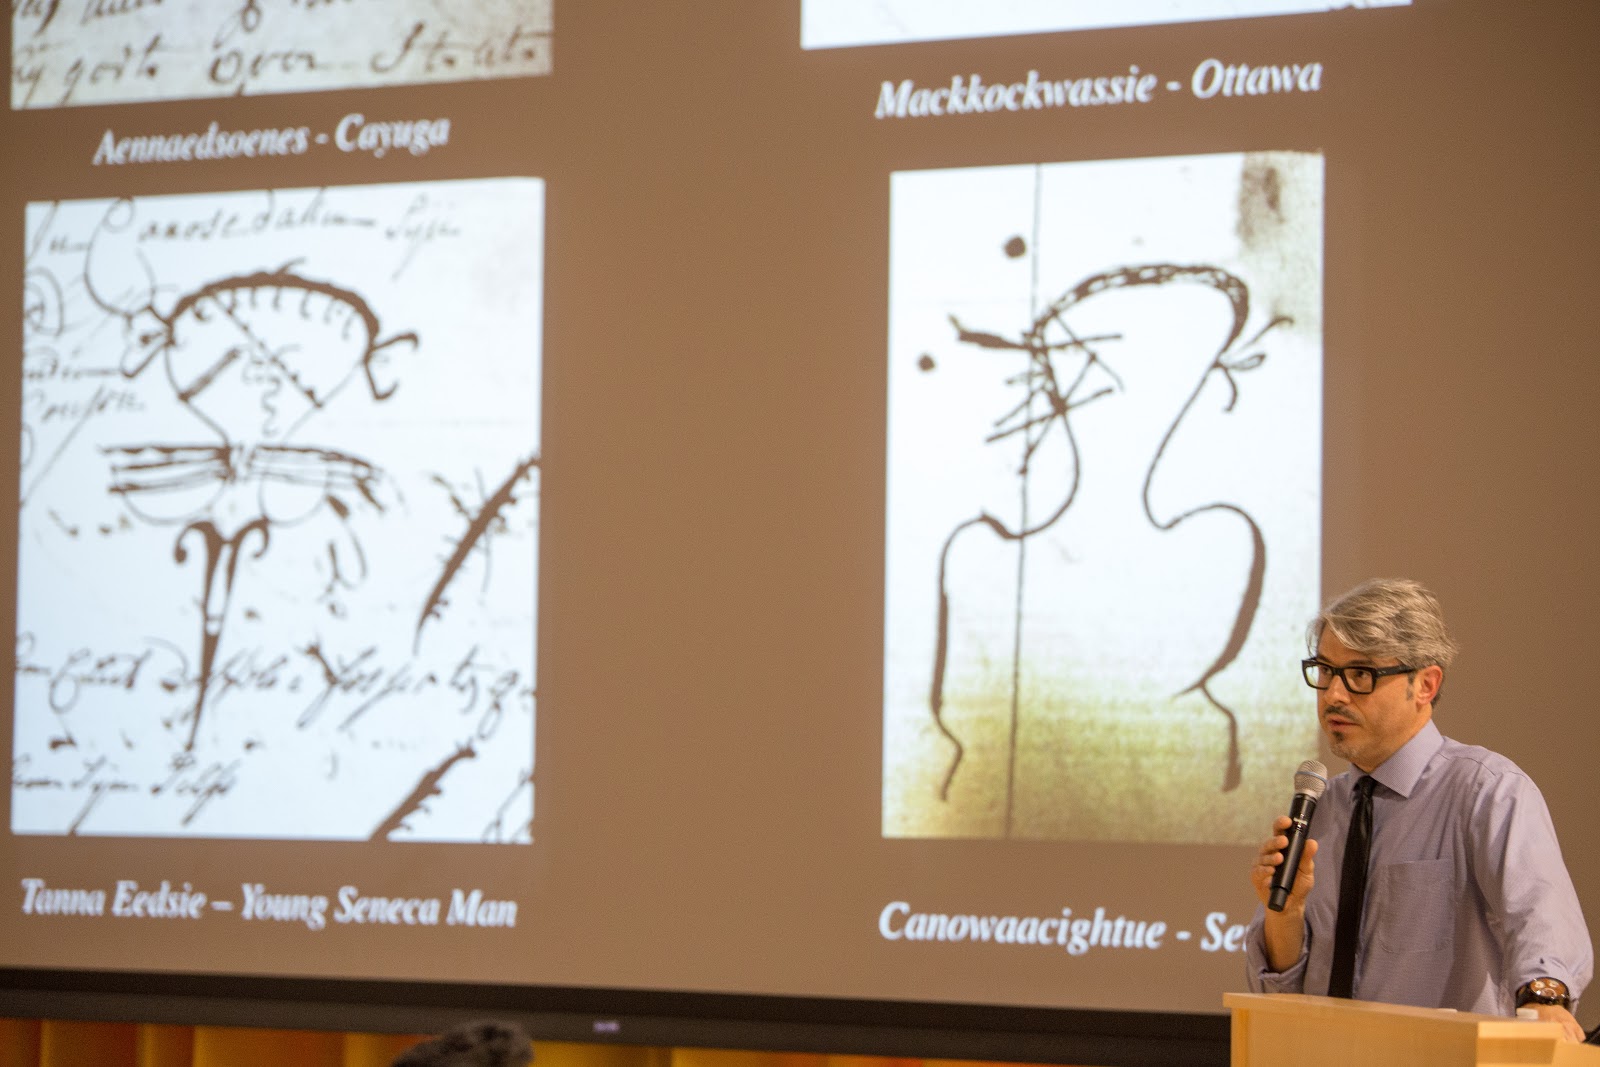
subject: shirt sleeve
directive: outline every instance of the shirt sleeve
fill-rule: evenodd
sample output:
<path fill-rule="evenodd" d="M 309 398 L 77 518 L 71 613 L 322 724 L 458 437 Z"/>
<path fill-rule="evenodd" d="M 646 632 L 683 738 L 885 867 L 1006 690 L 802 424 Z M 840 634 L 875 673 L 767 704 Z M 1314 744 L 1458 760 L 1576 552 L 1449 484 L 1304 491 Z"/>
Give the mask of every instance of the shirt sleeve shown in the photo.
<path fill-rule="evenodd" d="M 1593 948 L 1580 905 L 1563 859 L 1548 808 L 1532 780 L 1515 770 L 1490 775 L 1479 792 L 1471 827 L 1473 873 L 1486 903 L 1490 924 L 1501 940 L 1507 996 L 1534 977 L 1549 976 L 1565 982 L 1575 1003 L 1593 975 Z"/>
<path fill-rule="evenodd" d="M 1305 974 L 1311 940 L 1309 926 L 1304 930 L 1300 956 L 1290 967 L 1280 973 L 1272 970 L 1266 956 L 1264 933 L 1265 908 L 1258 904 L 1247 932 L 1245 946 L 1248 989 L 1255 993 L 1304 993 Z"/>

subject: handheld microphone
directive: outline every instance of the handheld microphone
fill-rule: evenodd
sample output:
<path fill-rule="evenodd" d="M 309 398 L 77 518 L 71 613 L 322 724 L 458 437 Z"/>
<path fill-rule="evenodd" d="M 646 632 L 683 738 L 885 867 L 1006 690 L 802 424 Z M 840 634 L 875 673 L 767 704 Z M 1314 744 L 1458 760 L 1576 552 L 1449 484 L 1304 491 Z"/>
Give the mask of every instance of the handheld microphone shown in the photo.
<path fill-rule="evenodd" d="M 1317 802 L 1327 788 L 1327 768 L 1318 760 L 1307 760 L 1301 763 L 1294 777 L 1295 791 L 1289 811 L 1290 825 L 1286 831 L 1287 844 L 1283 852 L 1283 859 L 1271 878 L 1268 908 L 1282 912 L 1295 880 Z"/>

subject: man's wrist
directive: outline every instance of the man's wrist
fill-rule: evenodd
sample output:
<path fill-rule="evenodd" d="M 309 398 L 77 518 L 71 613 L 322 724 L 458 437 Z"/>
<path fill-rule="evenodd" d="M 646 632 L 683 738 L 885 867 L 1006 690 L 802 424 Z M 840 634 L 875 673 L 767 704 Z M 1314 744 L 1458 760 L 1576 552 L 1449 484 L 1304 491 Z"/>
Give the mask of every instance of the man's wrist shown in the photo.
<path fill-rule="evenodd" d="M 1291 970 L 1304 954 L 1306 934 L 1306 927 L 1303 910 L 1286 908 L 1283 912 L 1266 912 L 1262 927 L 1262 938 L 1265 961 L 1273 973 L 1281 973 Z"/>

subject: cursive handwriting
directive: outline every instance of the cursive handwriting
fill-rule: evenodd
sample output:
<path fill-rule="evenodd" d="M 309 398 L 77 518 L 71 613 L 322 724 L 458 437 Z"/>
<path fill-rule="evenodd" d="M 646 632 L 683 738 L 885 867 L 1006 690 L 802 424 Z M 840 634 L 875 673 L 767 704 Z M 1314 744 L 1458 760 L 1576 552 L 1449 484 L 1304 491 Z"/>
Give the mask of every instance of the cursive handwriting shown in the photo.
<path fill-rule="evenodd" d="M 85 691 L 92 688 L 115 689 L 131 692 L 138 686 L 141 674 L 150 661 L 153 652 L 151 648 L 135 654 L 121 651 L 99 652 L 82 647 L 68 652 L 60 663 L 46 664 L 35 661 L 33 655 L 36 638 L 31 632 L 21 632 L 17 637 L 16 670 L 20 683 L 23 678 L 37 678 L 43 682 L 48 706 L 57 713 L 72 711 Z"/>
<path fill-rule="evenodd" d="M 162 781 L 151 787 L 152 795 L 170 794 L 184 799 L 188 806 L 180 820 L 183 826 L 189 826 L 203 809 L 212 802 L 229 794 L 237 786 L 240 761 L 223 762 L 217 761 L 202 762 L 189 752 L 179 752 L 172 757 L 170 774 Z"/>
<path fill-rule="evenodd" d="M 470 649 L 448 672 L 435 671 L 410 660 L 394 665 L 379 664 L 376 647 L 369 647 L 349 656 L 328 653 L 315 641 L 303 649 L 304 655 L 320 669 L 322 688 L 297 718 L 297 726 L 307 727 L 321 717 L 336 697 L 344 697 L 348 706 L 338 728 L 347 730 L 384 700 L 439 690 L 455 695 L 457 716 L 478 716 L 475 734 L 481 740 L 492 738 L 510 705 L 530 708 L 535 690 L 519 669 L 479 661 L 479 648 Z"/>
<path fill-rule="evenodd" d="M 326 90 L 548 74 L 551 69 L 551 0 L 519 0 L 488 6 L 465 0 L 292 0 L 288 3 L 237 0 L 222 6 L 211 0 L 85 0 L 74 17 L 61 17 L 60 0 L 13 0 L 13 107 L 26 108 Z"/>

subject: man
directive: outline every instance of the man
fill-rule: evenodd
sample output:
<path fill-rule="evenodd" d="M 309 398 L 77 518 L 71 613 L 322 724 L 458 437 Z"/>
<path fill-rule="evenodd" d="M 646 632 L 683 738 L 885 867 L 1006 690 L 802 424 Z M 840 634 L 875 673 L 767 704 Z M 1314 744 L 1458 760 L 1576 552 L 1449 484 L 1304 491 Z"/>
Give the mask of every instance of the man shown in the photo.
<path fill-rule="evenodd" d="M 1287 902 L 1281 912 L 1265 909 L 1272 877 L 1287 844 L 1288 817 L 1278 817 L 1250 875 L 1261 903 L 1248 933 L 1247 962 L 1250 989 L 1259 992 L 1311 992 L 1404 1004 L 1508 1015 L 1518 1006 L 1533 1006 L 1542 1019 L 1559 1023 L 1571 1039 L 1584 1040 L 1572 1009 L 1593 971 L 1593 947 L 1544 802 L 1534 783 L 1506 757 L 1443 737 L 1431 717 L 1455 650 L 1434 595 L 1412 580 L 1373 580 L 1332 601 L 1308 628 L 1307 683 L 1318 690 L 1317 713 L 1332 752 L 1353 765 L 1328 783 Z M 1367 863 L 1358 862 L 1366 841 Z"/>

